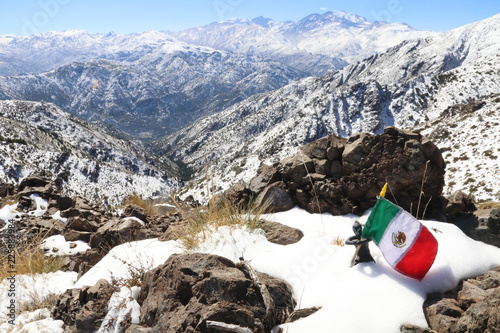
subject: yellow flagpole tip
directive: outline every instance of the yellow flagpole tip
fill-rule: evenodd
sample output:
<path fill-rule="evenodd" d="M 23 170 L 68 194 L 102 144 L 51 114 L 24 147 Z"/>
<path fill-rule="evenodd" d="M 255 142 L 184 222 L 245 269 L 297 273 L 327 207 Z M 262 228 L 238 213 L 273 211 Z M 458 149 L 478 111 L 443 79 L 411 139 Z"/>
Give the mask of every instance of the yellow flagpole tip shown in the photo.
<path fill-rule="evenodd" d="M 388 184 L 386 182 L 382 189 L 380 193 L 380 197 L 385 198 L 385 196 Z"/>

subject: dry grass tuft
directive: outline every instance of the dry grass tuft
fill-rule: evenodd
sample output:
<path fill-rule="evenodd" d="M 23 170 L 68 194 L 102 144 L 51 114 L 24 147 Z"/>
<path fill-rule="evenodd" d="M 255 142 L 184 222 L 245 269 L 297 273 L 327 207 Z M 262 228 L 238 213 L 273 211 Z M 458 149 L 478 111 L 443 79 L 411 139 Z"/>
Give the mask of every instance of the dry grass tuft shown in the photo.
<path fill-rule="evenodd" d="M 54 308 L 57 304 L 57 302 L 59 295 L 55 294 L 50 294 L 44 297 L 40 297 L 39 295 L 34 292 L 29 292 L 29 300 L 28 300 L 19 304 L 19 313 L 26 312 L 32 312 L 36 310 L 46 308 L 50 310 Z"/>
<path fill-rule="evenodd" d="M 0 209 L 6 206 L 7 205 L 13 205 L 17 203 L 17 200 L 15 200 L 14 196 L 9 194 L 4 198 L 0 200 Z"/>
<path fill-rule="evenodd" d="M 111 284 L 113 287 L 114 291 L 118 291 L 122 287 L 124 286 L 130 289 L 135 286 L 141 286 L 146 273 L 153 268 L 153 260 L 148 257 L 144 259 L 138 260 L 134 262 L 127 262 L 115 256 L 113 257 L 121 262 L 127 269 L 127 277 L 115 277 L 111 272 Z"/>
<path fill-rule="evenodd" d="M 257 229 L 262 226 L 261 216 L 265 211 L 267 207 L 265 204 L 259 207 L 252 206 L 243 209 L 227 201 L 223 201 L 216 203 L 212 199 L 207 206 L 199 207 L 189 212 L 184 211 L 176 201 L 176 205 L 188 222 L 186 226 L 177 231 L 175 236 L 187 251 L 195 249 L 209 237 L 217 229 L 224 226 L 233 227 L 245 227 L 251 230 Z"/>
<path fill-rule="evenodd" d="M 122 204 L 124 207 L 131 204 L 136 205 L 145 209 L 149 217 L 150 216 L 155 216 L 159 215 L 159 209 L 155 204 L 154 200 L 145 199 L 141 196 L 136 194 L 132 194 L 125 199 Z"/>
<path fill-rule="evenodd" d="M 344 247 L 345 245 L 345 239 L 340 237 L 341 236 L 337 236 L 332 240 L 331 244 L 334 245 Z"/>
<path fill-rule="evenodd" d="M 1 269 L 0 276 L 0 281 L 10 276 L 13 273 L 8 273 L 14 271 L 16 275 L 33 275 L 39 273 L 47 273 L 59 271 L 63 264 L 61 256 L 46 256 L 45 251 L 40 247 L 45 238 L 45 233 L 40 232 L 32 238 L 18 243 L 11 253 L 3 255 L 0 259 L 0 265 Z"/>
<path fill-rule="evenodd" d="M 500 208 L 500 202 L 495 202 L 489 201 L 491 202 L 483 202 L 478 204 L 478 209 L 489 209 Z"/>

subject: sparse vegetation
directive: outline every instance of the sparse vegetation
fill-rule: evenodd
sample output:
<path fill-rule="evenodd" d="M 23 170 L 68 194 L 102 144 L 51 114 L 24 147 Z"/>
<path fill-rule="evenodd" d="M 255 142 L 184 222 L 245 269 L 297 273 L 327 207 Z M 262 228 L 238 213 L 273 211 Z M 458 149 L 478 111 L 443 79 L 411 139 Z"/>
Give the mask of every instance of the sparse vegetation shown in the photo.
<path fill-rule="evenodd" d="M 336 236 L 332 241 L 332 245 L 344 247 L 345 245 L 345 239 L 340 237 L 341 236 Z"/>
<path fill-rule="evenodd" d="M 57 305 L 58 295 L 54 294 L 50 294 L 43 297 L 39 296 L 36 292 L 29 291 L 28 296 L 29 300 L 19 303 L 19 309 L 20 313 L 25 312 L 32 312 L 36 310 L 46 308 L 50 310 Z"/>
<path fill-rule="evenodd" d="M 144 276 L 147 272 L 153 268 L 153 262 L 151 258 L 147 257 L 137 261 L 133 262 L 128 262 L 115 256 L 114 258 L 122 262 L 122 263 L 127 270 L 127 277 L 116 277 L 111 272 L 111 283 L 114 291 L 118 291 L 122 287 L 126 287 L 130 289 L 135 286 L 141 286 Z"/>
<path fill-rule="evenodd" d="M 499 208 L 500 210 L 500 202 L 486 201 L 488 202 L 483 202 L 478 204 L 478 208 L 481 209 L 490 209 Z"/>
<path fill-rule="evenodd" d="M 1 136 L 0 137 L 0 141 L 8 143 L 16 143 L 20 144 L 27 145 L 27 144 L 26 140 L 18 138 L 5 138 Z"/>
<path fill-rule="evenodd" d="M 144 208 L 149 216 L 155 216 L 159 214 L 159 210 L 154 201 L 153 200 L 145 199 L 141 196 L 136 194 L 132 194 L 125 199 L 122 204 L 123 206 L 124 207 L 128 205 L 135 205 Z"/>
<path fill-rule="evenodd" d="M 265 212 L 266 206 L 256 207 L 252 205 L 245 208 L 236 206 L 225 200 L 217 202 L 212 198 L 207 206 L 201 206 L 189 212 L 181 208 L 177 202 L 175 203 L 188 223 L 185 227 L 180 229 L 175 232 L 175 236 L 181 243 L 186 250 L 194 250 L 209 237 L 214 231 L 223 226 L 234 227 L 245 227 L 251 230 L 258 229 L 261 225 L 261 215 Z"/>
<path fill-rule="evenodd" d="M 63 264 L 62 258 L 58 256 L 47 256 L 41 246 L 41 245 L 45 238 L 45 233 L 39 233 L 30 240 L 18 244 L 14 250 L 15 260 L 16 274 L 21 275 L 25 274 L 30 275 L 41 273 L 47 273 L 59 271 Z M 9 257 L 9 254 L 5 254 L 0 259 L 0 264 L 1 270 L 0 277 L 0 281 L 10 276 L 8 272 L 12 270 L 10 266 L 12 257 Z"/>

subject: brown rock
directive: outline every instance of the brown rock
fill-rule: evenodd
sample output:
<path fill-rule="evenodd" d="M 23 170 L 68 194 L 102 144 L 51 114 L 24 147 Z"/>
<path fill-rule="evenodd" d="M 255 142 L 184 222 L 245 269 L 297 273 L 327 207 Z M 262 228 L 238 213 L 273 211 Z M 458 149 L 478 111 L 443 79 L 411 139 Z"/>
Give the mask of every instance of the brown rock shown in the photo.
<path fill-rule="evenodd" d="M 98 330 L 108 310 L 108 302 L 114 290 L 110 284 L 105 280 L 101 279 L 93 287 L 85 286 L 81 289 L 70 289 L 60 295 L 53 313 L 54 319 L 62 320 L 65 324 L 65 331 L 74 331 L 86 333 L 90 333 Z"/>
<path fill-rule="evenodd" d="M 489 271 L 477 278 L 464 281 L 462 286 L 458 293 L 451 292 L 452 298 L 455 294 L 458 300 L 448 298 L 432 298 L 431 296 L 432 301 L 426 301 L 424 308 L 429 324 L 434 331 L 441 332 L 463 333 L 476 332 L 500 332 L 500 288 L 498 285 L 498 273 L 500 273 L 500 266 L 497 269 Z"/>
<path fill-rule="evenodd" d="M 464 281 L 462 289 L 458 292 L 457 299 L 459 304 L 461 308 L 465 309 L 469 308 L 472 304 L 482 302 L 487 295 L 486 291 L 480 288 L 474 284 L 468 281 Z"/>
<path fill-rule="evenodd" d="M 423 328 L 418 326 L 407 324 L 400 326 L 400 332 L 403 333 L 434 333 L 436 332 L 427 328 Z"/>
<path fill-rule="evenodd" d="M 256 176 L 250 180 L 248 188 L 254 193 L 259 193 L 266 187 L 275 182 L 280 181 L 281 177 L 277 168 L 273 166 L 263 165 Z"/>
<path fill-rule="evenodd" d="M 218 203 L 222 203 L 226 200 L 235 206 L 240 207 L 247 207 L 250 202 L 252 195 L 251 190 L 243 184 L 239 183 L 233 186 L 224 192 L 222 196 L 215 201 Z"/>
<path fill-rule="evenodd" d="M 64 231 L 64 237 L 66 241 L 76 241 L 80 240 L 85 242 L 89 242 L 91 237 L 93 234 L 92 232 L 84 231 L 79 231 L 71 229 L 68 229 Z"/>
<path fill-rule="evenodd" d="M 146 239 L 148 234 L 141 231 L 146 228 L 139 222 L 133 219 L 114 219 L 107 222 L 96 231 L 90 238 L 90 246 L 93 248 L 97 248 L 103 246 L 108 246 L 113 247 L 128 242 Z M 158 236 L 156 233 L 153 237 Z"/>
<path fill-rule="evenodd" d="M 285 187 L 284 183 L 280 181 L 272 184 L 268 186 L 260 193 L 255 202 L 256 207 L 266 207 L 266 213 L 270 213 L 286 211 L 294 207 L 295 205 L 287 191 L 283 188 Z"/>
<path fill-rule="evenodd" d="M 130 204 L 132 205 L 127 205 L 124 210 L 123 215 L 127 217 L 134 217 L 138 218 L 143 221 L 147 221 L 147 211 L 143 208 L 136 205 Z"/>
<path fill-rule="evenodd" d="M 256 283 L 250 279 L 248 273 L 241 269 L 228 259 L 222 257 L 206 254 L 195 253 L 172 255 L 165 264 L 147 273 L 144 279 L 138 301 L 141 305 L 140 325 L 150 327 L 155 332 L 184 332 L 205 331 L 207 321 L 216 321 L 248 328 L 255 332 L 269 332 L 279 321 L 266 324 L 268 319 L 263 316 L 266 312 L 260 290 Z M 294 305 L 292 295 L 288 286 L 283 282 L 263 274 L 258 274 L 259 278 L 267 287 L 276 306 L 276 318 L 283 318 L 287 312 L 291 313 Z"/>
<path fill-rule="evenodd" d="M 72 229 L 78 231 L 94 232 L 98 230 L 99 226 L 95 221 L 91 221 L 77 216 L 77 217 L 69 217 L 66 223 L 66 229 Z"/>
<path fill-rule="evenodd" d="M 313 161 L 306 155 L 299 152 L 299 153 L 290 157 L 283 159 L 280 163 L 282 169 L 281 173 L 285 179 L 289 179 L 300 185 L 307 184 L 308 180 L 307 175 L 315 172 L 314 165 Z"/>
<path fill-rule="evenodd" d="M 267 240 L 273 243 L 284 245 L 288 245 L 293 244 L 301 240 L 304 235 L 300 229 L 292 228 L 288 226 L 275 222 L 268 221 L 264 221 L 262 227 L 265 232 Z"/>
<path fill-rule="evenodd" d="M 477 209 L 473 202 L 472 198 L 466 194 L 461 191 L 455 191 L 451 196 L 447 198 L 448 202 L 445 208 L 444 212 L 448 215 L 455 216 L 461 213 L 466 213 L 475 211 Z"/>
<path fill-rule="evenodd" d="M 333 214 L 362 213 L 375 204 L 377 196 L 385 183 L 389 183 L 388 199 L 397 198 L 398 205 L 420 217 L 424 215 L 442 216 L 443 204 L 441 195 L 444 184 L 444 161 L 438 148 L 429 140 L 416 133 L 391 127 L 387 127 L 382 134 L 376 135 L 361 133 L 351 136 L 348 140 L 331 136 L 326 137 L 310 143 L 301 148 L 298 153 L 282 160 L 277 167 L 284 183 L 283 188 L 299 206 L 311 212 L 329 212 Z M 263 188 L 265 182 L 257 181 L 254 189 L 259 196 L 270 184 Z M 233 193 L 243 193 L 250 190 L 242 186 Z M 254 179 L 264 178 L 257 175 Z"/>
<path fill-rule="evenodd" d="M 496 209 L 491 210 L 490 214 L 487 220 L 487 226 L 491 233 L 495 234 L 500 236 L 500 209 L 496 208 Z"/>

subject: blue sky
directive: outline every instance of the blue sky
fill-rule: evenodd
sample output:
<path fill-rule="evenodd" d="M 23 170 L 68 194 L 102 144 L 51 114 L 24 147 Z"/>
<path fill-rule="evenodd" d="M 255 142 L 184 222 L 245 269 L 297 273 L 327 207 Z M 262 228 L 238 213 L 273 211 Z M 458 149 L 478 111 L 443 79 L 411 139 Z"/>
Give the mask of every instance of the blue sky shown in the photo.
<path fill-rule="evenodd" d="M 268 0 L 179 0 L 172 1 L 162 0 L 121 1 L 109 0 L 0 0 L 0 35 L 11 34 L 19 35 L 55 30 L 82 29 L 94 32 L 106 33 L 112 31 L 125 34 L 153 30 L 179 30 L 235 17 L 242 18 L 251 18 L 262 16 L 279 21 L 298 20 L 312 13 L 321 13 L 332 10 L 341 10 L 363 16 L 370 21 L 403 22 L 421 30 L 447 31 L 469 23 L 481 20 L 500 13 L 500 0 L 444 0 L 371 0 L 349 1 L 315 0 L 300 1 Z"/>

